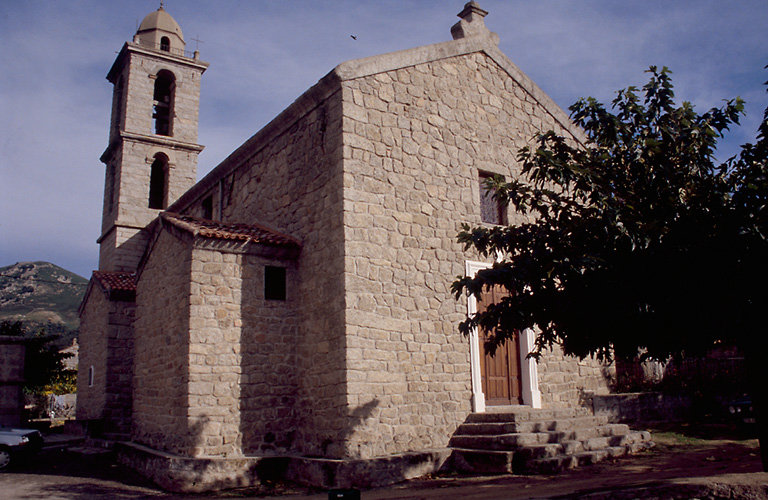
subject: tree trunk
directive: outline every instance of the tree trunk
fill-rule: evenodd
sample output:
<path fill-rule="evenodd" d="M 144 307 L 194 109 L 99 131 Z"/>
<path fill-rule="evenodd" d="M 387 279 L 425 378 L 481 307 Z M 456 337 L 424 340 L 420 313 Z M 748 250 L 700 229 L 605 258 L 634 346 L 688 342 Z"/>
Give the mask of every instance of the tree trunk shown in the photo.
<path fill-rule="evenodd" d="M 751 395 L 756 423 L 757 436 L 759 441 L 761 458 L 763 471 L 768 472 L 768 363 L 765 359 L 766 354 L 764 342 L 756 342 L 749 346 L 745 354 L 745 360 L 747 364 L 747 371 L 751 387 Z"/>

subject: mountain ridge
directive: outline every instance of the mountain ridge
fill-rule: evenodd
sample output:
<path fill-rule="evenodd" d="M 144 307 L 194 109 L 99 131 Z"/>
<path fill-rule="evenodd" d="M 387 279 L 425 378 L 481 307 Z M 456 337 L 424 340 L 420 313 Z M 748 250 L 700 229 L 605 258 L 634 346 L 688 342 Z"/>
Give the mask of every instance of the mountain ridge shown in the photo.
<path fill-rule="evenodd" d="M 88 285 L 87 279 L 52 263 L 43 261 L 31 261 L 29 262 L 20 262 L 0 268 L 0 320 L 21 321 L 33 325 L 60 324 L 70 331 L 79 328 L 78 308 Z"/>

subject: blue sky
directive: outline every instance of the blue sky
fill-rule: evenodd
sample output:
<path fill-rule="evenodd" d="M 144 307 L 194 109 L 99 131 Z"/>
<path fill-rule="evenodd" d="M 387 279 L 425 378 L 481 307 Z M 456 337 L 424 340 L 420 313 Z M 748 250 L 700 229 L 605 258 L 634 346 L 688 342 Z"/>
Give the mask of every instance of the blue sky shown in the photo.
<path fill-rule="evenodd" d="M 31 260 L 48 260 L 87 277 L 97 266 L 104 169 L 98 158 L 106 148 L 112 88 L 104 78 L 122 44 L 131 38 L 142 18 L 160 5 L 157 0 L 108 1 L 102 0 L 0 0 L 0 266 Z M 648 65 L 668 66 L 672 70 L 678 100 L 691 100 L 699 111 L 721 105 L 723 99 L 740 96 L 747 101 L 747 115 L 722 144 L 719 154 L 723 159 L 737 151 L 739 144 L 752 140 L 768 100 L 763 83 L 768 77 L 768 1 L 676 0 L 551 0 L 547 1 L 479 0 L 480 6 L 489 11 L 485 24 L 500 35 L 500 48 L 564 109 L 581 96 L 593 96 L 608 103 L 619 88 L 645 84 Z M 166 0 L 166 9 L 182 27 L 189 50 L 198 45 L 202 59 L 211 64 L 202 81 L 199 142 L 207 147 L 199 159 L 198 177 L 202 176 L 341 61 L 450 40 L 449 30 L 464 2 L 452 0 L 249 0 Z"/>

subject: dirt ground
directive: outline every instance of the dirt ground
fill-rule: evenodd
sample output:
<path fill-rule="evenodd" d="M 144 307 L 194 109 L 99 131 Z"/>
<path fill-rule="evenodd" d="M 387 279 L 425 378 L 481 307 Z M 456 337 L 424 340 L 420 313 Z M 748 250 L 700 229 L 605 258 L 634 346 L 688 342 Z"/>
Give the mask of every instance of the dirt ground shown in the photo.
<path fill-rule="evenodd" d="M 700 497 L 721 498 L 768 498 L 768 472 L 762 474 L 757 441 L 746 436 L 718 426 L 678 427 L 654 431 L 655 448 L 636 456 L 612 460 L 550 476 L 489 476 L 481 477 L 445 476 L 421 478 L 385 488 L 363 491 L 361 497 L 365 499 L 461 498 L 466 500 L 493 498 L 517 499 L 532 498 L 691 498 Z M 270 497 L 326 499 L 329 493 L 283 484 L 237 490 L 219 494 L 186 496 L 165 493 L 133 472 L 115 464 L 105 455 L 83 456 L 61 451 L 44 451 L 35 460 L 13 465 L 0 474 L 0 497 L 8 499 L 43 498 L 51 499 L 146 498 L 237 498 Z"/>

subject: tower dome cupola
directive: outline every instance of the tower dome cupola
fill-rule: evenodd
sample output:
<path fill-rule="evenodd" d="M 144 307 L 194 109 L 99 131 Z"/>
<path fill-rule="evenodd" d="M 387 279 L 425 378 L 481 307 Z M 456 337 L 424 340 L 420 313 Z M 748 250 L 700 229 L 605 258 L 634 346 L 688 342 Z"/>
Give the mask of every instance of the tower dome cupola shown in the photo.
<path fill-rule="evenodd" d="M 178 54 L 183 54 L 185 47 L 182 31 L 178 23 L 161 6 L 158 10 L 151 13 L 146 16 L 141 23 L 134 37 L 134 42 L 143 45 L 162 50 Z"/>

